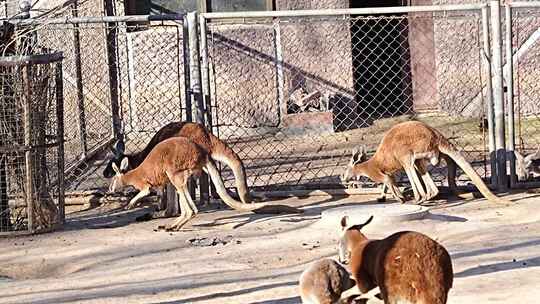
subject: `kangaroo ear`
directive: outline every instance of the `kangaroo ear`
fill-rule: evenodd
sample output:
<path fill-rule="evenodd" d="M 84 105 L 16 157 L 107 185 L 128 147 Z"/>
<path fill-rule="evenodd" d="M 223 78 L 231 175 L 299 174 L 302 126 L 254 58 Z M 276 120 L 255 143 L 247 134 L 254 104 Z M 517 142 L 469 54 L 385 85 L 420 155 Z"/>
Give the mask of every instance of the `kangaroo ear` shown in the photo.
<path fill-rule="evenodd" d="M 353 148 L 352 153 L 351 159 L 350 161 L 350 165 L 353 165 L 357 163 L 358 161 L 358 157 L 359 153 L 357 148 Z"/>
<path fill-rule="evenodd" d="M 127 157 L 124 157 L 121 162 L 120 166 L 120 170 L 122 171 L 126 171 L 127 170 L 129 165 L 129 161 Z"/>
<path fill-rule="evenodd" d="M 346 228 L 348 226 L 348 222 L 349 220 L 348 216 L 343 216 L 341 220 L 341 225 L 342 229 Z"/>
<path fill-rule="evenodd" d="M 363 227 L 367 225 L 373 220 L 373 216 L 370 216 L 370 217 L 365 223 L 361 224 L 361 227 Z"/>
<path fill-rule="evenodd" d="M 365 145 L 363 145 L 362 147 L 361 145 L 360 151 L 360 155 L 359 159 L 362 163 L 363 162 L 367 160 L 367 149 Z"/>
<path fill-rule="evenodd" d="M 524 157 L 517 151 L 514 151 L 515 157 L 516 155 L 516 160 L 523 162 L 524 161 Z"/>
<path fill-rule="evenodd" d="M 112 168 L 117 175 L 120 175 L 121 173 L 121 172 L 117 165 L 115 165 L 117 164 L 113 162 L 111 166 L 112 166 Z"/>

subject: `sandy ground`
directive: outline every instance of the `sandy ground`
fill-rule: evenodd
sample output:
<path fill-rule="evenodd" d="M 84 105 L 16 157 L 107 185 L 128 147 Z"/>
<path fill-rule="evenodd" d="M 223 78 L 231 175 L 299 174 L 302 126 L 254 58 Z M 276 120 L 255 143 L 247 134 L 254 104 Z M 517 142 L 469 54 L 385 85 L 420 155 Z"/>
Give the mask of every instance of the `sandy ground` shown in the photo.
<path fill-rule="evenodd" d="M 212 210 L 201 213 L 185 231 L 173 233 L 153 230 L 158 226 L 167 223 L 170 219 L 136 222 L 135 218 L 146 210 L 125 211 L 112 204 L 95 209 L 72 213 L 63 231 L 41 235 L 0 240 L 0 303 L 7 303 L 208 303 L 301 303 L 297 293 L 297 279 L 309 262 L 325 257 L 336 257 L 337 227 L 325 225 L 319 220 L 321 211 L 336 206 L 363 203 L 373 203 L 368 196 L 334 197 L 288 198 L 280 202 L 302 207 L 307 211 L 301 215 L 269 216 L 223 210 Z M 392 225 L 376 225 L 366 227 L 365 233 L 371 237 L 382 237 L 399 230 L 410 229 L 425 233 L 443 244 L 452 255 L 455 274 L 454 286 L 450 294 L 449 303 L 537 303 L 540 296 L 540 205 L 538 194 L 515 194 L 508 197 L 515 202 L 510 206 L 494 206 L 482 199 L 445 201 L 433 206 L 429 218 Z M 204 237 L 228 240 L 228 244 L 202 247 L 193 245 L 187 240 Z M 371 298 L 367 303 L 382 303 Z M 12 280 L 1 280 L 2 276 L 9 276 Z"/>

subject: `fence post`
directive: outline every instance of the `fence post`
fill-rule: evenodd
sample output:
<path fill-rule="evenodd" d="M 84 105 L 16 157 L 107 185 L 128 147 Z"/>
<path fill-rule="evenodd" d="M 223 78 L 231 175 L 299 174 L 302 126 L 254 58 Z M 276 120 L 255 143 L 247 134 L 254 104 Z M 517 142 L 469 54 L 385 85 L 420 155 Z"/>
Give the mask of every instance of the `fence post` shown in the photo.
<path fill-rule="evenodd" d="M 31 106 L 32 100 L 32 86 L 31 82 L 32 68 L 32 64 L 26 64 L 21 66 L 20 73 L 22 81 L 22 93 L 21 98 L 23 106 L 23 122 L 25 154 L 24 158 L 25 160 L 25 196 L 27 212 L 27 223 L 28 231 L 32 233 L 34 232 L 34 194 L 33 175 L 35 169 L 33 163 L 33 150 L 29 148 L 32 146 L 32 112 L 33 110 Z M 19 1 L 20 17 L 22 19 L 27 19 L 31 16 L 29 12 L 31 7 L 30 1 L 26 0 Z M 26 41 L 23 41 L 24 49 L 20 55 L 27 55 L 31 54 Z M 24 39 L 29 39 L 29 37 L 24 37 Z"/>
<path fill-rule="evenodd" d="M 515 162 L 515 140 L 514 117 L 514 103 L 513 96 L 514 98 L 513 77 L 513 60 L 512 37 L 512 8 L 507 2 L 505 5 L 505 15 L 506 31 L 505 35 L 506 53 L 506 81 L 507 91 L 506 95 L 507 99 L 508 123 L 507 121 L 508 129 L 508 154 L 507 154 L 510 164 L 510 187 L 512 188 L 516 187 L 518 181 L 517 180 Z"/>
<path fill-rule="evenodd" d="M 505 133 L 505 127 L 503 85 L 502 56 L 501 14 L 500 9 L 500 4 L 498 0 L 490 0 L 490 9 L 492 33 L 492 65 L 493 87 L 493 98 L 495 122 L 495 141 L 496 149 L 497 171 L 497 182 L 499 191 L 507 191 L 506 156 Z"/>
<path fill-rule="evenodd" d="M 202 90 L 204 103 L 206 110 L 206 126 L 211 133 L 213 129 L 212 108 L 211 99 L 210 74 L 209 63 L 208 51 L 207 38 L 207 23 L 205 17 L 199 14 L 200 40 L 200 46 L 202 66 L 201 71 Z M 211 183 L 208 183 L 209 194 L 213 197 L 217 197 L 217 193 L 214 187 Z"/>
<path fill-rule="evenodd" d="M 75 69 L 76 77 L 77 99 L 79 133 L 81 148 L 84 159 L 87 155 L 88 149 L 87 141 L 85 109 L 83 88 L 81 55 L 80 40 L 79 25 L 76 23 L 73 24 L 74 29 L 73 33 L 74 45 L 74 51 Z M 72 16 L 76 18 L 78 17 L 78 1 L 74 1 L 72 5 Z"/>
<path fill-rule="evenodd" d="M 32 65 L 28 64 L 21 67 L 22 81 L 22 86 L 23 90 L 22 94 L 23 108 L 24 145 L 26 149 L 25 152 L 25 176 L 26 200 L 28 223 L 28 231 L 34 232 L 34 187 L 33 183 L 34 171 L 34 159 L 33 151 L 30 147 L 32 146 L 32 109 L 31 105 L 32 99 L 31 69 Z"/>
<path fill-rule="evenodd" d="M 195 118 L 196 122 L 202 125 L 205 125 L 205 110 L 201 84 L 201 71 L 199 47 L 198 34 L 198 20 L 196 12 L 191 12 L 187 14 L 189 43 L 189 58 L 190 80 L 192 101 L 195 105 Z M 205 205 L 209 198 L 208 193 L 208 176 L 204 173 L 199 177 L 200 199 Z"/>
<path fill-rule="evenodd" d="M 117 58 L 116 54 L 117 46 L 117 29 L 115 23 L 111 22 L 106 24 L 105 33 L 105 37 L 107 56 L 110 91 L 111 105 L 112 126 L 113 136 L 114 138 L 124 140 L 121 138 L 121 126 L 120 111 L 118 91 L 118 81 Z M 104 5 L 106 16 L 114 16 L 114 8 L 112 0 L 105 0 Z"/>
<path fill-rule="evenodd" d="M 493 94 L 491 66 L 491 48 L 490 41 L 489 18 L 489 8 L 486 6 L 482 8 L 483 45 L 483 52 L 484 66 L 486 70 L 485 72 L 487 76 L 486 86 L 487 108 L 488 132 L 488 141 L 490 157 L 491 183 L 492 187 L 497 188 L 497 164 L 496 157 L 494 112 L 493 99 Z"/>
<path fill-rule="evenodd" d="M 57 146 L 57 158 L 58 156 L 57 164 L 58 176 L 57 180 L 59 217 L 60 224 L 65 224 L 65 203 L 64 172 L 64 115 L 63 82 L 62 62 L 60 61 L 55 64 L 56 72 L 55 70 L 56 102 L 57 135 L 58 148 Z"/>

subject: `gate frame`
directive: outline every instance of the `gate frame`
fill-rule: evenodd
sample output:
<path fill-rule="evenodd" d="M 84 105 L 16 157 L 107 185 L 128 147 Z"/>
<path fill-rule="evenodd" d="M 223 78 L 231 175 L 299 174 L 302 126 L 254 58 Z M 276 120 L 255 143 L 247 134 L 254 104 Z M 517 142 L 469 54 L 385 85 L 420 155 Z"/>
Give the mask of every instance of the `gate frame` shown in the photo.
<path fill-rule="evenodd" d="M 504 7 L 505 15 L 505 27 L 506 33 L 504 38 L 505 40 L 506 64 L 504 67 L 504 79 L 506 83 L 507 90 L 506 94 L 507 102 L 507 113 L 508 119 L 507 123 L 508 129 L 507 156 L 510 167 L 510 188 L 514 189 L 523 188 L 540 187 L 540 182 L 518 181 L 516 173 L 515 143 L 516 134 L 515 127 L 514 98 L 515 94 L 514 89 L 514 71 L 515 73 L 514 63 L 520 60 L 520 54 L 519 49 L 514 52 L 512 42 L 514 36 L 513 33 L 514 26 L 513 17 L 514 8 L 528 8 L 532 9 L 535 8 L 540 10 L 540 1 L 524 2 L 526 1 L 507 2 L 499 7 Z M 499 3 L 492 1 L 494 6 Z M 540 38 L 534 42 L 540 43 Z M 540 28 L 535 31 L 540 31 Z"/>
<path fill-rule="evenodd" d="M 486 69 L 487 82 L 485 87 L 486 91 L 488 130 L 488 145 L 491 173 L 489 186 L 500 191 L 507 191 L 508 188 L 506 170 L 507 153 L 505 141 L 505 118 L 503 88 L 502 53 L 502 43 L 500 17 L 500 3 L 496 0 L 490 0 L 489 3 L 442 5 L 360 8 L 338 9 L 266 11 L 232 12 L 220 12 L 200 13 L 199 18 L 201 51 L 200 55 L 203 63 L 202 74 L 202 85 L 208 110 L 207 114 L 211 116 L 211 97 L 208 61 L 209 62 L 206 37 L 209 20 L 223 20 L 230 19 L 243 20 L 257 18 L 302 17 L 338 16 L 345 15 L 360 15 L 401 13 L 471 11 L 480 13 L 482 22 L 483 50 L 481 65 Z M 207 122 L 210 130 L 215 128 L 210 118 Z M 511 172 L 515 172 L 515 164 L 511 170 Z M 278 57 L 278 66 L 281 61 Z"/>

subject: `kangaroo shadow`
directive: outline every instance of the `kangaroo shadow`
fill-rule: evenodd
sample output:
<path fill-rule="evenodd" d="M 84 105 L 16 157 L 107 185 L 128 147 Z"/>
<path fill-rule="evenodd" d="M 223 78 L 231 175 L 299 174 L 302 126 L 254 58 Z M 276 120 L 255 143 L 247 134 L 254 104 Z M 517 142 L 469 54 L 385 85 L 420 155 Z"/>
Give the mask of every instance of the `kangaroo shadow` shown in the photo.
<path fill-rule="evenodd" d="M 497 263 L 486 265 L 482 265 L 475 267 L 470 268 L 457 273 L 454 275 L 456 278 L 460 278 L 481 275 L 491 273 L 511 270 L 534 267 L 540 267 L 540 257 L 533 258 L 522 260 L 515 260 L 507 262 Z"/>

